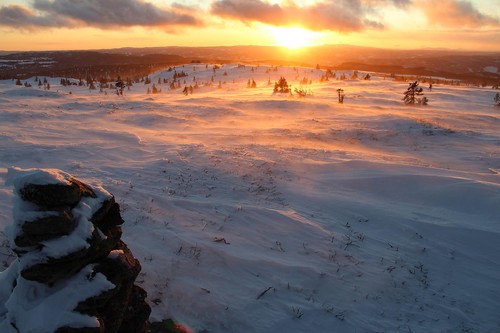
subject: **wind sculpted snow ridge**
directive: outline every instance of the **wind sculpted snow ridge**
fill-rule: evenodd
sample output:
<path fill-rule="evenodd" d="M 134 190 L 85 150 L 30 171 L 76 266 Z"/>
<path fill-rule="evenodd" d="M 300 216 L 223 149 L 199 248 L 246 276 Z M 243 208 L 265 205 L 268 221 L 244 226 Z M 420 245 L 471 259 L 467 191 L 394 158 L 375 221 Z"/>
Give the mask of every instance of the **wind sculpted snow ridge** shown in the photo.
<path fill-rule="evenodd" d="M 307 68 L 224 65 L 214 71 L 213 65 L 197 64 L 176 68 L 187 73 L 186 86 L 194 81 L 209 82 L 214 75 L 214 85 L 202 85 L 187 97 L 157 80 L 172 79 L 173 71 L 161 71 L 150 76 L 152 84 L 137 83 L 122 96 L 76 86 L 59 86 L 59 78 L 49 78 L 50 94 L 36 88 L 16 87 L 13 81 L 0 81 L 0 179 L 5 180 L 7 167 L 57 168 L 102 185 L 116 196 L 126 222 L 123 238 L 144 266 L 137 281 L 148 291 L 153 321 L 172 318 L 197 332 L 329 332 L 498 332 L 500 327 L 497 310 L 500 306 L 500 245 L 497 240 L 500 232 L 500 120 L 491 89 L 459 86 L 434 85 L 433 90 L 423 89 L 431 104 L 425 107 L 405 107 L 401 99 L 408 84 L 375 74 L 369 80 L 319 81 L 325 71 Z M 311 93 L 304 98 L 272 93 L 273 83 L 283 75 L 297 89 L 305 76 L 313 83 L 302 86 Z M 12 188 L 0 182 L 0 226 L 6 226 L 11 218 Z M 0 258 L 5 264 L 13 259 L 5 246 L 5 235 L 0 232 Z M 163 91 L 158 94 L 145 94 L 154 82 Z M 343 105 L 336 102 L 339 87 L 346 93 Z M 256 80 L 257 88 L 246 88 L 250 79 Z"/>

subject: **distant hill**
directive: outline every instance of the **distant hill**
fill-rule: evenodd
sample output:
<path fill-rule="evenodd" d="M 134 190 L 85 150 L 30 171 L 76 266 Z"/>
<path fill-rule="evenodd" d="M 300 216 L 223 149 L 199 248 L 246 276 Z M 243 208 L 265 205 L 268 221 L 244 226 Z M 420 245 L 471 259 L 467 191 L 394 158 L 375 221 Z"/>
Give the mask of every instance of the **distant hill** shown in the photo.
<path fill-rule="evenodd" d="M 354 69 L 395 74 L 444 77 L 479 84 L 500 84 L 500 53 L 426 49 L 420 50 L 395 50 L 343 45 L 325 45 L 292 50 L 282 47 L 266 46 L 179 47 L 127 48 L 87 51 L 26 52 L 5 54 L 0 52 L 0 79 L 23 78 L 34 76 L 63 76 L 80 77 L 91 76 L 126 77 L 144 76 L 160 68 L 193 62 L 225 63 L 230 62 L 257 64 L 316 66 L 317 65 L 324 69 Z"/>

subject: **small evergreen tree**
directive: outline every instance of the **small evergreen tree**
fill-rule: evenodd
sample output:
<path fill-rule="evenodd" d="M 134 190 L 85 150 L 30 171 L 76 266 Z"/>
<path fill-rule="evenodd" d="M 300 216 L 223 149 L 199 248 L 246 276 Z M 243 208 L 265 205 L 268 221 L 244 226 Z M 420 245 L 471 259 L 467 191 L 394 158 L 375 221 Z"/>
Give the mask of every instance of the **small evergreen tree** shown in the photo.
<path fill-rule="evenodd" d="M 126 85 L 123 81 L 119 81 L 115 84 L 117 95 L 123 95 L 123 91 Z"/>
<path fill-rule="evenodd" d="M 418 86 L 418 82 L 416 81 L 415 81 L 410 83 L 409 82 L 409 86 L 404 94 L 404 96 L 402 100 L 404 101 L 405 105 L 411 105 L 416 104 L 427 105 L 429 100 L 425 97 L 420 98 L 420 96 L 423 96 L 423 90 L 422 88 Z"/>
<path fill-rule="evenodd" d="M 275 82 L 274 90 L 272 91 L 275 93 L 290 93 L 290 88 L 285 78 L 281 76 L 278 82 Z"/>
<path fill-rule="evenodd" d="M 496 93 L 495 98 L 494 96 L 495 106 L 500 107 L 500 93 Z"/>

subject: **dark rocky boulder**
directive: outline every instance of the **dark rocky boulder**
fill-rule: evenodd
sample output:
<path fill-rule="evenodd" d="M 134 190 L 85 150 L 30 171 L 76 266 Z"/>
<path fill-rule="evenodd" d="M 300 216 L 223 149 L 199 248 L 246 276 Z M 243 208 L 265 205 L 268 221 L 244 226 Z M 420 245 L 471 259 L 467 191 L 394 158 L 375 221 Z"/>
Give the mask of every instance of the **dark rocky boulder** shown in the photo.
<path fill-rule="evenodd" d="M 57 333 L 106 333 L 103 323 L 102 325 L 101 323 L 99 327 L 80 327 L 82 328 L 67 327 L 67 326 L 59 328 L 54 332 Z"/>
<path fill-rule="evenodd" d="M 121 218 L 119 205 L 115 201 L 114 196 L 111 199 L 104 201 L 99 209 L 93 215 L 91 219 L 92 223 L 105 233 L 110 229 L 116 226 L 121 225 L 124 223 L 123 219 Z"/>
<path fill-rule="evenodd" d="M 74 207 L 80 200 L 83 196 L 87 197 L 88 196 L 95 198 L 96 196 L 91 187 L 70 176 L 66 183 L 50 184 L 28 184 L 19 190 L 20 195 L 23 200 L 36 204 L 42 207 L 46 207 L 69 206 Z"/>
<path fill-rule="evenodd" d="M 67 235 L 73 231 L 77 225 L 77 223 L 73 218 L 70 207 L 65 207 L 65 208 L 55 211 L 50 215 L 38 218 L 32 221 L 27 221 L 22 224 L 22 232 L 18 234 L 15 240 L 15 244 L 20 247 L 27 247 L 36 246 L 45 241 L 55 238 Z"/>
<path fill-rule="evenodd" d="M 149 332 L 148 329 L 149 323 L 146 321 L 149 317 L 151 310 L 150 306 L 147 304 L 146 299 L 147 295 L 146 291 L 137 285 L 133 285 L 131 295 L 129 299 L 129 306 L 126 310 L 123 322 L 118 333 L 126 333 L 145 332 Z"/>

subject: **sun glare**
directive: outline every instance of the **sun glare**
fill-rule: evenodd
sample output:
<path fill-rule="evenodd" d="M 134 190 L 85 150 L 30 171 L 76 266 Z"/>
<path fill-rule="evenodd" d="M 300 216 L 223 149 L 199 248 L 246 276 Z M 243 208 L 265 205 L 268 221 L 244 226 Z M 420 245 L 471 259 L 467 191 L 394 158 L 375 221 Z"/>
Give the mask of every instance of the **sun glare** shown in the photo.
<path fill-rule="evenodd" d="M 296 49 L 309 46 L 313 46 L 318 44 L 318 40 L 321 34 L 316 32 L 297 27 L 285 28 L 276 28 L 272 27 L 270 31 L 276 41 L 277 45 L 283 46 L 292 49 Z"/>

